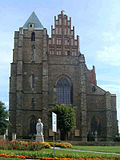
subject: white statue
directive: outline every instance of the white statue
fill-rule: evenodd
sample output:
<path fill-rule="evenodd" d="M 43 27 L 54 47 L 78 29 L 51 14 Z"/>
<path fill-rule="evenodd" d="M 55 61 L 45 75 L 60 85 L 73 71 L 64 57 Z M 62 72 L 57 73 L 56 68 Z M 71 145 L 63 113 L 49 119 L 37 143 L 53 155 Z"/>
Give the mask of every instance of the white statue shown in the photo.
<path fill-rule="evenodd" d="M 37 135 L 38 135 L 42 136 L 43 134 L 43 122 L 42 124 L 41 119 L 38 119 L 38 123 L 36 125 Z"/>
<path fill-rule="evenodd" d="M 43 129 L 43 122 L 42 124 L 41 119 L 38 119 L 38 121 L 36 125 L 37 134 L 36 137 L 36 141 L 39 141 L 44 142 Z"/>

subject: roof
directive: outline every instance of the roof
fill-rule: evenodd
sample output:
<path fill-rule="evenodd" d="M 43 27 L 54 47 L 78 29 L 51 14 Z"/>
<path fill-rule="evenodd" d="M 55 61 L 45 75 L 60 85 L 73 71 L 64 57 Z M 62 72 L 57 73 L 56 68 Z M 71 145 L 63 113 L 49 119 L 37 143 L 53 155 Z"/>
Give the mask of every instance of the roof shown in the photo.
<path fill-rule="evenodd" d="M 116 96 L 116 94 L 111 94 L 112 97 Z"/>
<path fill-rule="evenodd" d="M 45 28 L 43 26 L 36 15 L 35 12 L 32 12 L 32 13 L 28 19 L 23 26 L 23 29 L 28 29 L 28 25 L 30 24 L 34 24 L 34 29 L 39 29 L 37 30 Z"/>

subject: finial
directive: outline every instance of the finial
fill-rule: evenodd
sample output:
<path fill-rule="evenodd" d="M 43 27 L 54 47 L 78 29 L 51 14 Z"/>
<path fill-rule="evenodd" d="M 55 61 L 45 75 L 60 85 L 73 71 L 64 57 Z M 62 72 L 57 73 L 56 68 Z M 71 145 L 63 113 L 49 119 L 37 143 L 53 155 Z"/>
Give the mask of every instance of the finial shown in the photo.
<path fill-rule="evenodd" d="M 63 16 L 65 11 L 63 10 L 62 10 L 61 13 Z"/>

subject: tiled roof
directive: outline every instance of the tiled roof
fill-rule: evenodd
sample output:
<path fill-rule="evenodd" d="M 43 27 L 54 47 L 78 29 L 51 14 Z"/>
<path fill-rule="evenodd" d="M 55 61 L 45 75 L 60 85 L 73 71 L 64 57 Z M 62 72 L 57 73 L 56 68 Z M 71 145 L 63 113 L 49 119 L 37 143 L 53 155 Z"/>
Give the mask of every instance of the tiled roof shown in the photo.
<path fill-rule="evenodd" d="M 30 24 L 34 24 L 34 29 L 43 29 L 44 27 L 43 26 L 36 15 L 35 12 L 31 12 L 33 13 L 31 15 L 23 26 L 23 29 L 28 29 L 28 25 Z"/>
<path fill-rule="evenodd" d="M 112 97 L 116 96 L 116 94 L 111 94 Z"/>

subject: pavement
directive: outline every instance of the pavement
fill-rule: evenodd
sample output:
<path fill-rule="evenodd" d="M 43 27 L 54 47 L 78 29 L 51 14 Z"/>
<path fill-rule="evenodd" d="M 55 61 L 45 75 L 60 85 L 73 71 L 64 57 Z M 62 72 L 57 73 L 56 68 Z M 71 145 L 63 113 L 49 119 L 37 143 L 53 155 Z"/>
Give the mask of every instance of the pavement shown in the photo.
<path fill-rule="evenodd" d="M 57 147 L 54 148 L 57 150 L 65 150 L 70 151 L 83 152 L 93 153 L 106 154 L 119 155 L 120 155 L 120 153 L 115 153 L 111 152 L 113 153 L 109 152 L 105 152 L 91 151 L 83 150 L 69 149 L 65 149 Z"/>

